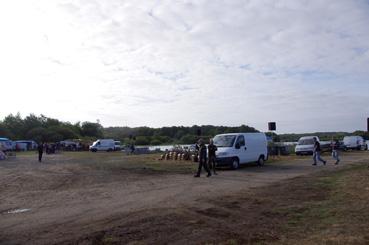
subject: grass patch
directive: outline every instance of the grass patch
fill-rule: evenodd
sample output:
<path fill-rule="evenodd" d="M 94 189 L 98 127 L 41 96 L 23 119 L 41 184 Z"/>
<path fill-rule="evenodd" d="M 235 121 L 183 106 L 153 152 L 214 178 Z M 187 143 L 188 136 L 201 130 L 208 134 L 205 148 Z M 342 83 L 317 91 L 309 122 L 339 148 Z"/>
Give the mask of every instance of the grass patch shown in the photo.
<path fill-rule="evenodd" d="M 360 164 L 329 173 L 325 173 L 317 177 L 313 178 L 306 184 L 312 192 L 322 194 L 317 198 L 312 198 L 309 200 L 301 200 L 288 207 L 277 210 L 275 211 L 287 217 L 287 221 L 282 230 L 284 235 L 282 236 L 281 243 L 286 244 L 294 244 L 295 242 L 313 244 L 331 243 L 334 244 L 337 242 L 344 244 L 365 244 L 369 243 L 369 238 L 367 234 L 369 225 L 369 207 L 368 203 L 369 197 L 368 185 L 369 181 L 369 172 L 367 164 Z M 363 227 L 366 227 L 366 232 L 363 231 Z"/>

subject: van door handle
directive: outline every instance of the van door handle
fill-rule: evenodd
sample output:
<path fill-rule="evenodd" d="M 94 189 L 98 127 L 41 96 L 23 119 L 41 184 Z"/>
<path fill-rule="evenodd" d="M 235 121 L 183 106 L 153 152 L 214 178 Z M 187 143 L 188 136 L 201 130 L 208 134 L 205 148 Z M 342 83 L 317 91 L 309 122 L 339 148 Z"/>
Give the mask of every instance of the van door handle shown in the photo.
<path fill-rule="evenodd" d="M 247 147 L 243 148 L 246 150 L 247 150 Z"/>

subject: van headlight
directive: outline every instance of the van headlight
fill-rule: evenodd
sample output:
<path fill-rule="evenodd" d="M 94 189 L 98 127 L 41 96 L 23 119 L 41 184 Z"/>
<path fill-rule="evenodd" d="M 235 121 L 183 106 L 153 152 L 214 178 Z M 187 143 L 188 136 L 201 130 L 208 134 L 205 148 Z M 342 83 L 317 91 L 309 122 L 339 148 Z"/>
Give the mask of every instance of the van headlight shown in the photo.
<path fill-rule="evenodd" d="M 229 154 L 226 152 L 221 152 L 217 153 L 217 156 L 221 157 L 222 156 L 226 156 Z"/>

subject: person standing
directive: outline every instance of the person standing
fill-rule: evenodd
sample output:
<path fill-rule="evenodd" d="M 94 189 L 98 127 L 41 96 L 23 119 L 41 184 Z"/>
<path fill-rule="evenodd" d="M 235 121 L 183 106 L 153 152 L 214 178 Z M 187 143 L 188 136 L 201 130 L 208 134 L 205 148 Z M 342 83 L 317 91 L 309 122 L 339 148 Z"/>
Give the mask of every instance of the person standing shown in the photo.
<path fill-rule="evenodd" d="M 217 149 L 216 145 L 214 145 L 213 139 L 210 139 L 208 147 L 208 163 L 209 168 L 213 170 L 214 175 L 217 175 L 216 170 L 216 153 Z"/>
<path fill-rule="evenodd" d="M 317 165 L 317 161 L 319 161 L 323 162 L 324 165 L 326 165 L 326 161 L 321 158 L 321 147 L 319 142 L 316 138 L 315 136 L 314 139 L 314 146 L 313 157 L 314 161 L 313 165 Z"/>
<path fill-rule="evenodd" d="M 42 162 L 43 151 L 44 149 L 44 144 L 42 143 L 41 142 L 38 146 L 38 158 L 39 162 Z"/>
<path fill-rule="evenodd" d="M 198 144 L 196 144 L 196 148 L 198 151 L 198 158 L 199 164 L 197 174 L 193 177 L 200 177 L 201 171 L 203 167 L 207 172 L 208 173 L 207 177 L 210 177 L 211 175 L 211 173 L 208 167 L 207 160 L 207 150 L 206 146 L 201 138 L 200 140 L 199 138 Z"/>
<path fill-rule="evenodd" d="M 332 152 L 332 156 L 335 161 L 336 159 L 335 165 L 336 165 L 340 162 L 339 151 L 338 153 L 339 141 L 337 140 L 332 140 L 331 144 Z"/>

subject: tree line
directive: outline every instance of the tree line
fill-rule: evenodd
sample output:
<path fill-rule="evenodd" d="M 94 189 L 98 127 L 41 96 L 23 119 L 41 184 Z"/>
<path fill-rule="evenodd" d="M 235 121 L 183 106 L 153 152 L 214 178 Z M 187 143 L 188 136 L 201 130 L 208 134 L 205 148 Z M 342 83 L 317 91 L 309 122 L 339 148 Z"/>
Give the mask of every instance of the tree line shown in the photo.
<path fill-rule="evenodd" d="M 132 127 L 109 127 L 103 129 L 104 136 L 107 138 L 113 138 L 118 139 L 123 142 L 130 142 L 131 139 L 134 138 L 137 145 L 151 145 L 174 144 L 193 144 L 201 137 L 205 139 L 212 137 L 218 134 L 226 133 L 239 132 L 258 132 L 255 128 L 244 125 L 236 127 L 219 126 L 207 125 L 197 126 L 199 125 L 194 125 L 190 127 L 180 126 L 164 127 L 160 128 L 140 127 L 130 128 Z"/>
<path fill-rule="evenodd" d="M 0 120 L 0 137 L 6 137 L 15 140 L 34 140 L 38 142 L 56 142 L 67 139 L 81 139 L 88 142 L 91 142 L 99 138 L 110 138 L 121 141 L 122 144 L 130 144 L 133 140 L 136 145 L 151 145 L 174 144 L 192 144 L 197 141 L 200 136 L 206 139 L 222 133 L 247 132 L 259 132 L 255 128 L 244 125 L 236 127 L 205 125 L 200 126 L 196 125 L 188 127 L 182 126 L 177 126 L 157 128 L 143 127 L 109 127 L 105 128 L 98 123 L 85 121 L 76 123 L 64 122 L 57 119 L 47 117 L 43 115 L 38 116 L 31 114 L 23 118 L 19 113 L 15 115 L 11 114 Z M 268 133 L 275 141 L 290 142 L 296 142 L 300 137 L 310 135 L 316 135 L 322 140 L 331 140 L 331 138 L 340 139 L 347 135 L 359 135 L 369 140 L 369 133 L 362 131 L 355 131 L 354 133 L 338 132 L 328 132 L 305 134 L 281 134 L 277 135 Z"/>
<path fill-rule="evenodd" d="M 11 114 L 0 120 L 0 137 L 5 137 L 14 140 L 34 140 L 38 142 L 56 142 L 68 139 L 81 139 L 87 141 L 92 141 L 99 138 L 110 138 L 121 141 L 124 144 L 128 144 L 134 141 L 136 145 L 150 145 L 173 144 L 191 144 L 197 141 L 199 137 L 210 138 L 217 134 L 237 132 L 259 132 L 254 128 L 244 125 L 237 127 L 217 126 L 207 125 L 199 126 L 195 125 L 190 127 L 178 126 L 157 128 L 143 127 L 109 127 L 105 128 L 98 123 L 90 122 L 78 122 L 76 123 L 64 122 L 57 119 L 47 117 L 43 115 L 38 116 L 31 114 L 23 118 L 19 113 L 15 115 Z"/>
<path fill-rule="evenodd" d="M 68 139 L 91 139 L 103 137 L 103 128 L 99 123 L 87 122 L 78 122 L 73 124 L 69 122 L 63 122 L 57 119 L 50 118 L 43 115 L 38 116 L 31 114 L 24 118 L 23 119 L 19 113 L 15 115 L 11 114 L 5 117 L 0 123 L 0 137 L 5 137 L 14 140 L 34 140 L 38 142 L 56 142 Z"/>

